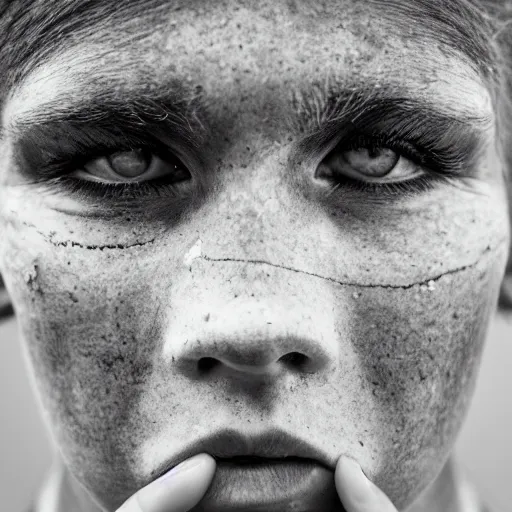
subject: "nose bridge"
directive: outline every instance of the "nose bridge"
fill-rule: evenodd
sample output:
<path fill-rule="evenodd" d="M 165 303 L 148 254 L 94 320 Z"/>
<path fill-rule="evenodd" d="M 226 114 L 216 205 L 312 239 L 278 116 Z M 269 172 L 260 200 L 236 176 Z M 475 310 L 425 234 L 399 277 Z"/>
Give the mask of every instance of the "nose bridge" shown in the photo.
<path fill-rule="evenodd" d="M 288 169 L 287 156 L 289 148 L 274 141 L 257 144 L 258 151 L 244 151 L 244 147 L 236 147 L 229 154 L 224 167 L 229 170 L 222 174 L 215 197 L 202 213 L 202 217 L 209 225 L 203 232 L 217 234 L 222 228 L 222 236 L 212 236 L 208 241 L 211 253 L 227 256 L 236 254 L 247 259 L 277 258 L 281 260 L 291 258 L 301 237 L 300 232 L 310 224 L 312 216 L 303 201 L 299 201 L 287 174 L 292 171 Z"/>
<path fill-rule="evenodd" d="M 230 150 L 226 157 L 224 166 L 226 170 L 221 177 L 221 192 L 226 195 L 220 198 L 219 204 L 226 203 L 233 212 L 240 211 L 246 214 L 249 209 L 258 209 L 258 213 L 279 211 L 287 195 L 290 191 L 285 179 L 287 172 L 287 155 L 290 148 L 276 140 L 267 140 L 256 134 L 246 142 L 244 138 Z M 252 140 L 251 146 L 246 145 Z"/>

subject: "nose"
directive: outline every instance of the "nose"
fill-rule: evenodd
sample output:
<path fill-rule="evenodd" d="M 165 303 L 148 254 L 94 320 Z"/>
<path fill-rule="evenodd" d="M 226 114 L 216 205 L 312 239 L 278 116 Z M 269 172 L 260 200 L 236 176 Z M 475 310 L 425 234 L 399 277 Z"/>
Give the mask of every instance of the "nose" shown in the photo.
<path fill-rule="evenodd" d="M 238 326 L 230 331 L 226 329 L 226 318 L 218 317 L 216 327 L 222 326 L 222 329 L 214 328 L 204 335 L 190 340 L 178 358 L 181 367 L 198 375 L 220 375 L 251 379 L 270 377 L 276 377 L 287 372 L 314 373 L 329 365 L 329 354 L 319 341 L 311 337 L 299 336 L 284 332 L 279 328 L 272 328 L 270 323 L 268 329 L 262 329 L 248 321 L 251 313 L 247 310 L 245 315 L 238 312 L 237 317 L 240 322 Z"/>
<path fill-rule="evenodd" d="M 174 369 L 192 379 L 219 376 L 250 380 L 277 378 L 286 374 L 312 374 L 329 371 L 337 362 L 339 346 L 336 337 L 336 331 L 332 317 L 332 307 L 318 308 L 319 304 L 315 302 L 315 308 L 308 311 L 308 301 L 299 300 L 296 294 L 281 294 L 274 298 L 267 296 L 260 299 L 238 297 L 227 301 L 214 292 L 203 289 L 202 297 L 191 306 L 191 301 L 186 301 L 187 307 L 183 308 L 176 304 L 166 330 L 166 338 L 163 353 L 165 358 Z"/>

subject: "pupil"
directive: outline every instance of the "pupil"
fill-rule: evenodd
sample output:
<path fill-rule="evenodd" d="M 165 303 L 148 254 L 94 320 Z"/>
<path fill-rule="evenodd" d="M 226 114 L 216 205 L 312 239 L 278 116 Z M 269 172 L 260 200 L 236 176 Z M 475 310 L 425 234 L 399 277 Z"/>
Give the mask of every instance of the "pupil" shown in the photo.
<path fill-rule="evenodd" d="M 141 149 L 137 149 L 133 150 L 115 153 L 109 156 L 109 162 L 113 170 L 118 174 L 124 177 L 131 178 L 137 177 L 146 172 L 150 164 L 151 156 Z"/>
<path fill-rule="evenodd" d="M 369 148 L 368 151 L 369 157 L 373 159 L 377 158 L 382 155 L 383 149 L 381 148 Z"/>

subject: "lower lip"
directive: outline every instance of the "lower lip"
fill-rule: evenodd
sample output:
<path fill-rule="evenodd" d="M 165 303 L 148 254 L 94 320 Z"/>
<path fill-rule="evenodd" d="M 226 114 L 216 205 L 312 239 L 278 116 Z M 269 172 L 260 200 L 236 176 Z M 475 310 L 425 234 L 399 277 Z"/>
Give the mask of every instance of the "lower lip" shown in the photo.
<path fill-rule="evenodd" d="M 306 459 L 290 461 L 275 461 L 250 464 L 231 462 L 227 459 L 217 460 L 217 467 L 213 481 L 204 497 L 191 512 L 233 512 L 237 511 L 252 512 L 346 512 L 340 502 L 335 489 L 333 472 L 320 465 Z"/>

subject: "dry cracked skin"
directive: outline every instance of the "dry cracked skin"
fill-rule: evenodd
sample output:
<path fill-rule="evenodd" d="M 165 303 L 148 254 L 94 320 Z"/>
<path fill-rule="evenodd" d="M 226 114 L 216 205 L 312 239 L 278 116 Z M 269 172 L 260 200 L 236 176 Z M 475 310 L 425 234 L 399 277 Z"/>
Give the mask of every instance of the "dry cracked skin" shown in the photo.
<path fill-rule="evenodd" d="M 71 475 L 104 510 L 112 511 L 154 476 L 185 444 L 227 427 L 248 433 L 276 427 L 315 443 L 333 469 L 341 453 L 353 457 L 402 511 L 414 501 L 445 465 L 471 398 L 489 318 L 495 307 L 508 255 L 509 225 L 504 173 L 496 138 L 495 107 L 486 81 L 473 61 L 427 30 L 404 31 L 404 3 L 310 2 L 130 2 L 114 16 L 84 25 L 58 51 L 43 53 L 40 65 L 27 68 L 6 102 L 2 119 L 6 135 L 0 146 L 0 268 L 13 301 L 44 415 Z M 343 121 L 323 127 L 318 105 L 335 87 L 353 92 L 369 86 L 372 98 L 384 91 L 407 106 L 409 96 L 432 106 L 422 112 L 426 126 L 438 112 L 460 119 L 475 132 L 475 156 L 450 179 L 431 178 L 428 186 L 396 191 L 332 186 L 314 173 L 337 144 Z M 51 180 L 33 180 L 46 144 L 66 144 L 65 129 L 57 127 L 63 114 L 95 100 L 114 107 L 141 91 L 156 103 L 176 88 L 191 116 L 185 120 L 170 112 L 169 144 L 192 175 L 172 194 L 148 192 L 124 201 L 75 191 Z M 272 364 L 277 370 L 261 382 L 231 373 L 229 361 L 250 365 Z M 27 155 L 19 138 L 35 124 L 47 126 L 47 134 L 33 138 L 42 148 Z M 303 354 L 302 364 L 286 363 L 282 357 L 295 352 Z M 204 370 L 197 362 L 209 357 L 218 363 Z M 192 133 L 173 132 L 178 122 L 188 125 Z M 353 125 L 365 105 L 355 105 L 351 120 Z"/>

